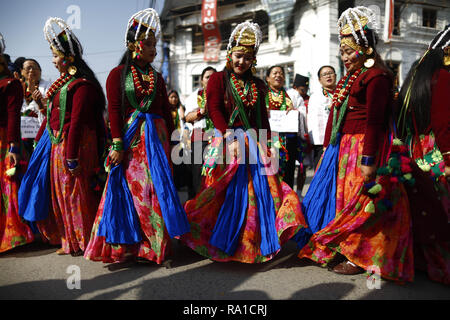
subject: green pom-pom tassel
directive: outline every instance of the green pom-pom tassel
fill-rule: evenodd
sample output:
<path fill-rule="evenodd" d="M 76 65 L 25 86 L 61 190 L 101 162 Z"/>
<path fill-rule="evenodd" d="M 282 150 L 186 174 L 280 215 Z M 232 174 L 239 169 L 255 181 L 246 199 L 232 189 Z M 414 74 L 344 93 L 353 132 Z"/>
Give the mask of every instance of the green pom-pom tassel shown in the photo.
<path fill-rule="evenodd" d="M 380 202 L 377 202 L 377 207 L 380 212 L 384 212 L 388 210 L 387 209 L 383 202 L 382 201 L 378 201 Z"/>
<path fill-rule="evenodd" d="M 11 168 L 7 170 L 6 171 L 6 175 L 10 177 L 10 176 L 14 176 L 16 173 L 16 167 L 12 167 L 14 168 Z"/>
<path fill-rule="evenodd" d="M 374 213 L 375 211 L 375 206 L 373 202 L 374 201 L 370 201 L 366 206 L 364 210 L 366 212 L 370 213 Z"/>
<path fill-rule="evenodd" d="M 389 166 L 393 168 L 398 168 L 400 167 L 400 163 L 398 159 L 396 158 L 392 158 L 390 159 L 389 160 Z"/>
<path fill-rule="evenodd" d="M 393 140 L 393 145 L 399 146 L 404 144 L 403 143 L 400 139 L 396 138 L 394 139 Z"/>
<path fill-rule="evenodd" d="M 369 193 L 374 195 L 377 194 L 382 190 L 382 186 L 379 184 L 374 185 L 373 187 L 368 190 L 368 194 Z"/>
<path fill-rule="evenodd" d="M 382 167 L 378 169 L 377 172 L 378 175 L 387 175 L 391 173 L 392 171 L 393 170 L 387 167 Z"/>
<path fill-rule="evenodd" d="M 412 178 L 412 174 L 410 173 L 406 173 L 408 174 L 404 174 L 403 177 L 407 180 L 411 180 Z"/>

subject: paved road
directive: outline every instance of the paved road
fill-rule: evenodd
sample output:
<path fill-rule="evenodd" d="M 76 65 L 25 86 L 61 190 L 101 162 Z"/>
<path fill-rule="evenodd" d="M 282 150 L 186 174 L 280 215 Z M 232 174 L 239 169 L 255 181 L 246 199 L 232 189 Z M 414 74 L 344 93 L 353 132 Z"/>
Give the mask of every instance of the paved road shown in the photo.
<path fill-rule="evenodd" d="M 0 254 L 0 299 L 108 299 L 215 300 L 256 300 L 323 299 L 327 300 L 372 299 L 450 299 L 450 287 L 429 281 L 425 274 L 417 273 L 414 283 L 401 285 L 381 280 L 380 289 L 368 289 L 366 275 L 347 276 L 339 275 L 305 261 L 296 258 L 297 249 L 293 241 L 286 244 L 274 260 L 263 264 L 253 265 L 230 262 L 226 263 L 213 262 L 198 255 L 175 240 L 172 245 L 174 253 L 171 268 L 149 263 L 113 266 L 99 262 L 86 261 L 83 257 L 59 256 L 55 253 L 56 248 L 39 243 L 34 243 Z M 79 282 L 80 288 L 75 287 Z M 76 281 L 78 274 L 80 281 Z"/>

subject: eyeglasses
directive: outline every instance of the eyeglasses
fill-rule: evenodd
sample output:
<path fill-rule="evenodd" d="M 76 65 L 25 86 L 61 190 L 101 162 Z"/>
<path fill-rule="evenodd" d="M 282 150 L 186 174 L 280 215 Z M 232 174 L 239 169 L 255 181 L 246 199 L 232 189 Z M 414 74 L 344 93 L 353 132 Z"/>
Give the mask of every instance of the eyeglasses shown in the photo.
<path fill-rule="evenodd" d="M 333 72 L 326 72 L 328 73 L 324 73 L 319 76 L 323 77 L 329 76 L 333 76 L 336 74 Z"/>

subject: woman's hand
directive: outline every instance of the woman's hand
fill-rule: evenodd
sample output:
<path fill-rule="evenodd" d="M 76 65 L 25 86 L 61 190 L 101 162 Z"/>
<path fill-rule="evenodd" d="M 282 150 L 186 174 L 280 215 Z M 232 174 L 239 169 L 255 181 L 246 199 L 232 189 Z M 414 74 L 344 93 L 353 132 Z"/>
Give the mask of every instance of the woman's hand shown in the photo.
<path fill-rule="evenodd" d="M 35 101 L 39 104 L 42 103 L 43 96 L 42 96 L 41 92 L 37 89 L 35 89 L 32 93 L 32 97 L 34 101 Z"/>
<path fill-rule="evenodd" d="M 13 153 L 8 152 L 8 156 L 10 160 L 11 167 L 15 167 L 19 164 L 20 156 L 19 154 Z"/>
<path fill-rule="evenodd" d="M 367 182 L 375 180 L 377 168 L 376 165 L 367 166 L 365 165 L 361 165 L 361 172 L 364 178 L 364 182 Z"/>
<path fill-rule="evenodd" d="M 110 163 L 115 166 L 120 164 L 121 163 L 123 159 L 124 153 L 125 152 L 121 151 L 112 150 L 110 153 L 109 158 L 110 156 Z"/>
<path fill-rule="evenodd" d="M 286 114 L 288 114 L 291 110 L 295 110 L 296 109 L 292 106 L 289 106 L 286 110 Z"/>

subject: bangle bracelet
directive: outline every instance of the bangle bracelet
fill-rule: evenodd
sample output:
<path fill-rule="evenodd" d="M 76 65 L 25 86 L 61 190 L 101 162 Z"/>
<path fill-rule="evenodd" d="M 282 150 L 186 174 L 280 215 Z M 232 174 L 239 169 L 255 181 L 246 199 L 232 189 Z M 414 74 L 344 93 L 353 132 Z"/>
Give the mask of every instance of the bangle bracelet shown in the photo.
<path fill-rule="evenodd" d="M 78 165 L 78 161 L 76 160 L 66 160 L 67 167 L 71 170 L 75 169 Z"/>
<path fill-rule="evenodd" d="M 361 161 L 361 165 L 370 166 L 374 164 L 375 162 L 375 157 L 373 156 L 362 156 Z"/>
<path fill-rule="evenodd" d="M 123 151 L 123 141 L 114 141 L 116 142 L 112 142 L 112 150 L 117 151 Z"/>
<path fill-rule="evenodd" d="M 11 146 L 9 149 L 9 153 L 19 154 L 20 150 L 19 148 L 15 146 Z"/>

